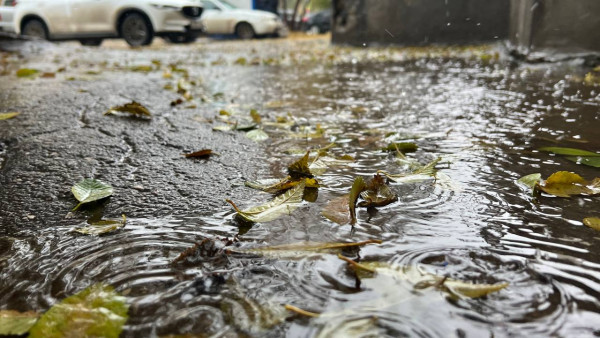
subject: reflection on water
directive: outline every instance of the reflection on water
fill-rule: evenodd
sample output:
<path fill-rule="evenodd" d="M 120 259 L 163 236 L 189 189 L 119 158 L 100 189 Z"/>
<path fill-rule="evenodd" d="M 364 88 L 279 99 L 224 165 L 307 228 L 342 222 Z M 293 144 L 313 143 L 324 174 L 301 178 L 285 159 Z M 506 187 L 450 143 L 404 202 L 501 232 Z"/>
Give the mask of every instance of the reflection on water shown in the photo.
<path fill-rule="evenodd" d="M 334 165 L 320 178 L 323 185 L 315 203 L 307 203 L 291 216 L 240 230 L 230 209 L 198 219 L 131 219 L 119 235 L 88 237 L 74 235 L 58 225 L 18 238 L 0 237 L 0 302 L 3 308 L 45 310 L 55 302 L 100 280 L 111 284 L 130 301 L 131 309 L 125 335 L 157 335 L 193 333 L 228 337 L 247 334 L 255 336 L 442 336 L 588 336 L 600 332 L 600 234 L 581 225 L 583 217 L 598 216 L 598 199 L 587 197 L 564 199 L 545 196 L 535 200 L 513 183 L 517 178 L 538 171 L 545 177 L 558 170 L 572 170 L 589 179 L 600 175 L 598 169 L 582 166 L 535 150 L 540 147 L 557 145 L 599 151 L 600 95 L 597 87 L 582 86 L 568 74 L 578 70 L 570 65 L 527 66 L 448 58 L 423 58 L 407 61 L 263 67 L 259 70 L 201 69 L 208 84 L 226 93 L 240 91 L 241 103 L 259 107 L 265 118 L 291 113 L 301 123 L 325 128 L 324 138 L 292 139 L 275 135 L 266 145 L 265 176 L 277 177 L 296 157 L 285 150 L 338 144 L 333 153 L 353 155 L 355 163 Z M 441 276 L 480 283 L 510 282 L 510 287 L 481 299 L 452 298 L 436 289 L 415 290 L 411 283 L 388 275 L 359 281 L 346 263 L 329 254 L 283 259 L 255 256 L 233 256 L 188 267 L 175 267 L 171 263 L 182 251 L 205 238 L 232 237 L 240 232 L 238 248 L 306 241 L 359 241 L 382 238 L 384 244 L 367 246 L 348 256 L 365 261 L 381 261 L 396 267 L 416 267 Z M 356 175 L 370 176 L 378 170 L 398 172 L 402 169 L 391 155 L 378 151 L 392 131 L 418 143 L 419 151 L 410 155 L 424 164 L 441 155 L 440 172 L 450 177 L 452 184 L 429 181 L 420 183 L 391 185 L 400 200 L 377 210 L 359 209 L 357 226 L 338 226 L 320 215 L 327 201 L 347 193 Z M 282 310 L 282 303 L 325 314 L 317 319 L 303 318 Z M 260 193 L 242 204 L 246 207 L 267 200 L 269 195 Z"/>

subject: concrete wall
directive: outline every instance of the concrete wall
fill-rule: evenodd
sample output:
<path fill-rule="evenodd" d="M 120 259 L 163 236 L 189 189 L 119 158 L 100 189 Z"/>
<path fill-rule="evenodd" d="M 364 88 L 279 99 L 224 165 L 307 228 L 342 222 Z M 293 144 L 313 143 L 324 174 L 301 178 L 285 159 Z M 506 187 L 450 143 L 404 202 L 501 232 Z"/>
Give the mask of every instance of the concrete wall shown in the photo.
<path fill-rule="evenodd" d="M 511 0 L 511 19 L 510 40 L 512 47 L 517 53 L 525 56 L 536 55 L 541 57 L 545 54 L 553 53 L 588 54 L 600 51 L 600 0 Z"/>
<path fill-rule="evenodd" d="M 334 43 L 358 45 L 386 44 L 407 45 L 446 44 L 466 44 L 491 41 L 507 38 L 509 29 L 509 0 L 333 0 L 334 12 L 332 38 Z"/>

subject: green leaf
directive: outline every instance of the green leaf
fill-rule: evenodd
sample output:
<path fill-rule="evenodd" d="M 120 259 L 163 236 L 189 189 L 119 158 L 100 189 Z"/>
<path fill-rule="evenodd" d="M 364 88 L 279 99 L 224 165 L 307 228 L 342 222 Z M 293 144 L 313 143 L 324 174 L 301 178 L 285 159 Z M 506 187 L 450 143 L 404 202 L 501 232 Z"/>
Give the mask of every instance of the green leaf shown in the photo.
<path fill-rule="evenodd" d="M 29 311 L 27 312 L 20 312 L 12 310 L 0 310 L 0 336 L 9 335 L 23 335 L 29 331 L 33 325 L 37 322 L 39 315 L 38 313 Z"/>
<path fill-rule="evenodd" d="M 348 196 L 348 206 L 350 214 L 351 223 L 352 225 L 356 224 L 357 220 L 356 215 L 356 203 L 360 194 L 366 187 L 363 177 L 357 177 L 354 181 L 349 195 Z"/>
<path fill-rule="evenodd" d="M 573 162 L 580 164 L 582 164 L 594 167 L 600 167 L 600 157 L 594 156 L 583 157 L 579 156 L 567 156 L 566 159 Z"/>
<path fill-rule="evenodd" d="M 4 120 L 11 119 L 19 115 L 21 113 L 17 112 L 11 112 L 7 113 L 0 113 L 0 120 Z"/>
<path fill-rule="evenodd" d="M 327 171 L 328 167 L 328 165 L 323 161 L 319 158 L 315 158 L 315 159 L 309 166 L 309 172 L 313 175 L 317 176 L 322 175 Z"/>
<path fill-rule="evenodd" d="M 46 338 L 61 337 L 119 337 L 123 327 L 128 318 L 128 306 L 125 302 L 125 298 L 118 295 L 110 285 L 96 284 L 72 296 L 68 297 L 48 310 L 32 328 L 29 337 L 33 338 L 42 337 Z"/>
<path fill-rule="evenodd" d="M 600 153 L 596 153 L 584 150 L 574 148 L 556 147 L 542 147 L 544 148 L 539 148 L 540 151 L 551 152 L 555 154 L 561 155 L 578 156 L 583 156 L 600 157 Z"/>
<path fill-rule="evenodd" d="M 139 103 L 134 101 L 123 105 L 110 108 L 104 115 L 108 115 L 115 114 L 115 112 L 125 112 L 137 117 L 150 117 L 152 116 L 148 109 Z"/>
<path fill-rule="evenodd" d="M 246 137 L 254 141 L 259 142 L 269 139 L 269 135 L 261 129 L 255 129 L 250 131 L 249 131 L 246 133 Z"/>
<path fill-rule="evenodd" d="M 377 173 L 369 182 L 366 187 L 366 190 L 362 191 L 359 196 L 365 199 L 358 204 L 359 207 L 379 207 L 387 205 L 394 202 L 398 200 L 398 196 L 385 184 L 385 178 Z"/>
<path fill-rule="evenodd" d="M 281 180 L 277 179 L 264 179 L 253 181 L 246 181 L 245 186 L 270 193 L 279 193 L 289 189 L 303 182 L 305 182 L 307 188 L 318 188 L 319 186 L 318 182 L 314 179 L 306 179 L 294 180 L 289 176 Z"/>
<path fill-rule="evenodd" d="M 523 177 L 517 180 L 517 183 L 528 188 L 531 192 L 532 194 L 535 193 L 536 186 L 540 183 L 541 179 L 541 174 L 539 173 L 535 173 Z"/>
<path fill-rule="evenodd" d="M 40 71 L 36 69 L 22 68 L 16 71 L 16 76 L 20 78 L 27 78 L 36 76 L 39 72 Z"/>
<path fill-rule="evenodd" d="M 412 152 L 413 152 L 417 151 L 418 147 L 415 143 L 411 142 L 399 142 L 397 143 L 391 143 L 386 147 L 382 148 L 381 150 L 385 152 L 392 152 L 399 151 L 403 153 Z"/>
<path fill-rule="evenodd" d="M 71 190 L 76 199 L 80 202 L 73 210 L 74 211 L 76 210 L 83 204 L 95 201 L 111 196 L 113 193 L 113 188 L 109 185 L 105 183 L 98 180 L 92 179 L 85 179 L 73 186 Z"/>
<path fill-rule="evenodd" d="M 309 151 L 307 151 L 303 157 L 289 166 L 288 171 L 289 175 L 294 179 L 300 179 L 304 177 L 312 178 L 313 176 L 309 168 L 308 159 L 309 161 Z"/>
<path fill-rule="evenodd" d="M 129 68 L 130 71 L 137 72 L 150 72 L 154 70 L 154 67 L 150 65 L 137 65 Z"/>
<path fill-rule="evenodd" d="M 590 217 L 588 218 L 584 218 L 583 221 L 584 225 L 585 225 L 595 230 L 596 230 L 600 231 L 600 218 L 594 217 Z"/>
<path fill-rule="evenodd" d="M 255 124 L 260 124 L 262 119 L 260 115 L 257 110 L 253 109 L 250 111 L 250 115 Z"/>
<path fill-rule="evenodd" d="M 288 214 L 288 215 L 301 205 L 304 190 L 307 182 L 303 181 L 302 182 L 273 200 L 265 204 L 247 209 L 242 211 L 230 200 L 225 200 L 232 205 L 238 214 L 247 221 L 255 223 L 271 221 L 283 215 Z"/>
<path fill-rule="evenodd" d="M 543 181 L 537 186 L 543 191 L 549 194 L 560 197 L 569 197 L 575 195 L 593 195 L 600 194 L 600 178 L 597 178 L 589 183 L 577 174 L 566 171 L 560 171 L 551 175 L 546 181 Z"/>
<path fill-rule="evenodd" d="M 121 220 L 100 220 L 95 222 L 91 222 L 88 226 L 83 227 L 74 229 L 74 231 L 84 234 L 91 235 L 99 235 L 111 232 L 121 228 L 125 226 L 126 222 L 126 217 L 123 213 Z"/>
<path fill-rule="evenodd" d="M 376 173 L 385 175 L 387 178 L 396 183 L 416 183 L 424 181 L 436 177 L 437 172 L 434 167 L 441 161 L 441 158 L 437 158 L 431 162 L 417 169 L 410 173 L 393 174 L 383 171 L 379 171 Z"/>

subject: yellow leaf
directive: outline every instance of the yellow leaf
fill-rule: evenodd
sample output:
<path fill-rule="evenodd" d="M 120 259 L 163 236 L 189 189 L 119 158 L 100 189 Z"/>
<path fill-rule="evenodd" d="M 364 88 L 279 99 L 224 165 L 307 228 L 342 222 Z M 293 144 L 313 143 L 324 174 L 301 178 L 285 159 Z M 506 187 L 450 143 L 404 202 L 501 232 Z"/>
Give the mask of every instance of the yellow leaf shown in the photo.
<path fill-rule="evenodd" d="M 553 174 L 538 187 L 543 191 L 549 194 L 560 197 L 569 197 L 573 195 L 592 195 L 600 193 L 600 186 L 597 185 L 598 179 L 597 179 L 590 183 L 577 174 L 566 171 L 560 171 Z"/>
<path fill-rule="evenodd" d="M 585 225 L 595 230 L 600 231 L 600 218 L 594 217 L 590 217 L 588 218 L 584 218 L 583 221 L 584 225 Z"/>

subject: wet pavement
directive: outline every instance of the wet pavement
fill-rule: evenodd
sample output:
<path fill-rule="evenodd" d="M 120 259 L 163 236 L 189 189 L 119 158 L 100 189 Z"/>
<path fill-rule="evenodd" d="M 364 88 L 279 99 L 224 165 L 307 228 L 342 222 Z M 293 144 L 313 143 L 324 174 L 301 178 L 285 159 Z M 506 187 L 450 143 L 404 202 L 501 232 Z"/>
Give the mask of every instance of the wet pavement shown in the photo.
<path fill-rule="evenodd" d="M 59 300 L 98 282 L 111 284 L 128 299 L 130 317 L 122 336 L 163 336 L 171 334 L 197 334 L 201 336 L 423 336 L 427 337 L 588 336 L 600 335 L 600 234 L 580 223 L 584 217 L 598 216 L 599 199 L 591 197 L 557 198 L 546 196 L 535 199 L 514 183 L 517 178 L 539 171 L 544 178 L 559 170 L 575 171 L 588 180 L 598 176 L 598 168 L 583 166 L 535 149 L 546 145 L 600 150 L 600 86 L 584 83 L 584 75 L 592 70 L 577 60 L 556 64 L 525 65 L 513 62 L 500 47 L 376 49 L 330 47 L 326 37 L 244 42 L 204 40 L 187 46 L 159 44 L 133 51 L 120 42 L 109 42 L 98 48 L 82 47 L 74 43 L 53 44 L 29 42 L 4 47 L 0 72 L 0 110 L 22 112 L 16 118 L 0 122 L 0 309 L 44 311 Z M 190 267 L 170 264 L 181 252 L 206 238 L 236 237 L 236 249 L 300 242 L 352 242 L 378 239 L 384 243 L 343 253 L 356 260 L 384 262 L 401 269 L 412 267 L 450 278 L 480 283 L 510 282 L 507 288 L 482 298 L 455 298 L 434 288 L 418 290 L 407 280 L 390 275 L 360 280 L 336 254 L 298 254 L 291 258 L 254 255 L 211 257 Z M 286 167 L 308 149 L 323 148 L 334 141 L 333 156 L 350 155 L 355 161 L 334 161 L 320 179 L 317 200 L 276 221 L 249 226 L 236 220 L 227 198 L 246 208 L 272 199 L 271 195 L 244 187 L 244 181 L 284 176 Z M 378 170 L 403 171 L 394 156 L 379 150 L 392 141 L 415 141 L 420 149 L 410 157 L 425 163 L 442 156 L 439 172 L 448 178 L 446 184 L 431 181 L 392 185 L 400 200 L 378 210 L 359 209 L 357 226 L 335 224 L 320 214 L 329 201 L 347 193 L 356 176 L 370 177 Z M 224 124 L 220 110 L 246 117 L 252 108 L 260 112 L 268 141 L 252 142 L 243 131 L 216 131 L 212 128 Z M 84 178 L 97 178 L 114 186 L 115 195 L 71 213 L 76 204 L 69 187 Z M 125 229 L 101 236 L 84 236 L 70 231 L 92 217 L 118 218 L 123 213 L 129 218 Z M 134 100 L 143 104 L 154 114 L 151 120 L 103 115 L 110 107 Z M 15 70 L 26 67 L 52 73 L 54 77 L 16 78 Z M 284 310 L 284 303 L 325 315 L 311 320 Z M 181 154 L 207 148 L 219 153 L 207 159 L 188 159 Z M 285 128 L 271 122 L 292 122 Z"/>

